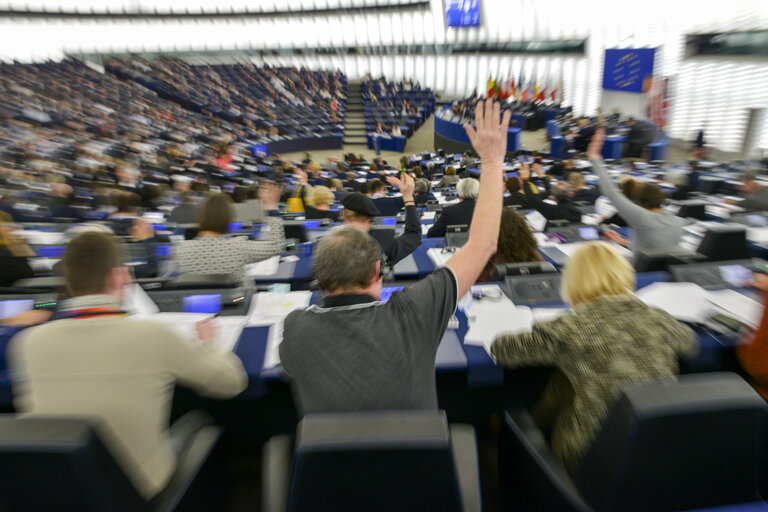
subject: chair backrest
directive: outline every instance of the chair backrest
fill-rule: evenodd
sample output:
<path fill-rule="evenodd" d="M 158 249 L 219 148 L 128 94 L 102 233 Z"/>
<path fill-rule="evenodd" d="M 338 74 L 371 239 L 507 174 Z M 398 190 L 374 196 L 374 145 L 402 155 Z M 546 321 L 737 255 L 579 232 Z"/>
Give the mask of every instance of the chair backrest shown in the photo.
<path fill-rule="evenodd" d="M 136 511 L 151 510 L 144 499 L 140 496 L 100 439 L 96 432 L 103 427 L 97 418 L 17 417 L 13 415 L 0 415 L 0 509 L 18 512 L 33 511 L 37 512 L 56 511 L 69 512 L 112 511 Z"/>
<path fill-rule="evenodd" d="M 343 413 L 308 415 L 298 425 L 293 475 L 289 499 L 289 510 L 361 510 L 372 511 L 419 510 L 460 511 L 462 507 L 445 412 L 437 411 L 376 411 L 361 413 Z"/>
<path fill-rule="evenodd" d="M 222 288 L 227 289 L 239 287 L 241 284 L 232 280 L 232 276 L 228 274 L 188 274 L 181 274 L 168 285 L 177 289 L 217 289 Z"/>
<path fill-rule="evenodd" d="M 612 408 L 599 433 L 573 473 L 574 479 L 587 501 L 597 510 L 641 511 L 687 510 L 737 503 L 754 501 L 764 480 L 761 470 L 768 425 L 766 424 L 768 405 L 740 376 L 727 373 L 684 375 L 676 379 L 640 384 L 624 391 Z"/>

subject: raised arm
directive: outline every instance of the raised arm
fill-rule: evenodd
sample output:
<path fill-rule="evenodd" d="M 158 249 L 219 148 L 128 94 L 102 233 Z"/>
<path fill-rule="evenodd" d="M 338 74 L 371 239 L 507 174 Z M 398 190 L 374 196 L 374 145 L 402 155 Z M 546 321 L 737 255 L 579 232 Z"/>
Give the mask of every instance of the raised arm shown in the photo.
<path fill-rule="evenodd" d="M 415 187 L 415 183 L 412 177 L 407 174 L 401 174 L 402 180 L 395 177 L 388 177 L 387 181 L 390 185 L 398 187 L 402 194 L 402 198 L 406 214 L 404 229 L 404 233 L 397 237 L 395 243 L 384 249 L 386 255 L 389 263 L 393 265 L 405 258 L 416 250 L 421 244 L 422 239 L 420 222 L 415 205 L 415 200 L 413 194 Z"/>
<path fill-rule="evenodd" d="M 475 282 L 491 257 L 496 253 L 501 214 L 503 205 L 503 190 L 504 186 L 502 167 L 506 153 L 508 128 L 511 114 L 509 110 L 505 111 L 500 125 L 500 104 L 489 99 L 484 103 L 478 102 L 475 109 L 475 128 L 468 124 L 463 125 L 475 149 L 482 161 L 482 171 L 480 181 L 480 188 L 470 228 L 468 242 L 445 264 L 453 270 L 458 280 L 459 297 L 463 296 Z"/>
<path fill-rule="evenodd" d="M 642 217 L 648 215 L 647 211 L 634 203 L 622 193 L 615 184 L 604 167 L 601 152 L 603 145 L 605 132 L 604 128 L 599 128 L 595 133 L 587 149 L 587 155 L 592 164 L 593 171 L 598 175 L 600 188 L 602 194 L 609 198 L 611 202 L 621 216 L 631 225 L 640 221 Z"/>

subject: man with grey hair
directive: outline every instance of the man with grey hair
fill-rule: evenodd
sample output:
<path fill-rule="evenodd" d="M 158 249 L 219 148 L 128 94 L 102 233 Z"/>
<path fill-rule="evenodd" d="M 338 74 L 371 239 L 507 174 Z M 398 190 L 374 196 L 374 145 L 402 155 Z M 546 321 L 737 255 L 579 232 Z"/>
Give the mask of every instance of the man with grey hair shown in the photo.
<path fill-rule="evenodd" d="M 520 178 L 524 183 L 523 188 L 530 207 L 538 211 L 548 220 L 566 220 L 571 223 L 578 223 L 581 221 L 582 213 L 571 200 L 572 192 L 571 185 L 567 182 L 557 182 L 551 185 L 550 192 L 556 204 L 542 201 L 538 195 L 534 193 L 526 183 L 530 178 L 530 172 L 526 167 L 522 166 L 519 171 Z"/>
<path fill-rule="evenodd" d="M 496 250 L 502 207 L 502 172 L 510 114 L 506 111 L 499 125 L 500 105 L 489 100 L 485 104 L 479 103 L 475 110 L 475 127 L 464 125 L 469 137 L 484 163 L 477 205 L 467 243 L 449 259 L 445 266 L 417 283 L 393 294 L 385 303 L 380 302 L 382 287 L 380 250 L 363 229 L 348 225 L 333 230 L 316 245 L 313 269 L 324 295 L 321 303 L 289 314 L 284 323 L 283 340 L 279 348 L 282 365 L 291 378 L 296 401 L 302 414 L 325 412 L 390 409 L 434 409 L 438 406 L 434 370 L 437 348 L 460 297 L 468 291 Z"/>
<path fill-rule="evenodd" d="M 475 204 L 475 200 L 479 192 L 480 184 L 475 178 L 466 178 L 459 181 L 457 185 L 457 193 L 460 203 L 453 205 L 444 207 L 441 213 L 427 233 L 427 237 L 441 237 L 445 236 L 447 230 L 447 226 L 456 225 L 470 225 L 472 221 Z"/>

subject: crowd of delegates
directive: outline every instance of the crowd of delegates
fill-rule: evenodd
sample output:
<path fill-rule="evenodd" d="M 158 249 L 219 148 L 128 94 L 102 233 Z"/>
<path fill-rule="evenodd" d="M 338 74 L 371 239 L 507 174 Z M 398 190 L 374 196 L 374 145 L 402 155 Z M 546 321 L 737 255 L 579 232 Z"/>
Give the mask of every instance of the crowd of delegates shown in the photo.
<path fill-rule="evenodd" d="M 156 92 L 160 96 L 176 102 L 193 111 L 206 113 L 225 120 L 243 125 L 249 139 L 265 143 L 274 140 L 323 136 L 342 132 L 346 102 L 346 80 L 342 72 L 318 71 L 292 68 L 260 67 L 248 62 L 231 65 L 192 65 L 182 60 L 169 58 L 150 60 L 135 57 L 130 59 L 105 61 L 105 68 L 119 76 L 133 80 Z"/>
<path fill-rule="evenodd" d="M 519 114 L 524 116 L 524 126 L 516 126 L 516 121 L 511 121 L 511 126 L 529 130 L 537 130 L 543 128 L 545 123 L 544 110 L 555 109 L 560 111 L 563 116 L 569 115 L 572 111 L 571 107 L 561 109 L 561 105 L 550 100 L 544 101 L 533 100 L 529 99 L 524 101 L 518 98 L 510 98 L 502 103 L 502 110 L 508 110 L 513 114 Z M 473 120 L 475 104 L 481 99 L 476 90 L 468 97 L 453 101 L 449 110 L 440 111 L 440 115 L 445 116 L 448 120 L 462 124 Z"/>
<path fill-rule="evenodd" d="M 155 236 L 139 215 L 142 204 L 156 208 L 175 205 L 169 215 L 198 219 L 195 236 L 177 245 L 173 255 L 182 273 L 227 274 L 245 284 L 244 265 L 283 252 L 286 237 L 277 211 L 289 198 L 308 215 L 330 214 L 336 201 L 344 206 L 338 218 L 344 223 L 329 230 L 313 249 L 313 271 L 322 295 L 321 302 L 287 316 L 279 352 L 301 414 L 386 409 L 436 409 L 438 405 L 434 368 L 437 348 L 459 301 L 475 282 L 498 280 L 495 264 L 541 260 L 531 228 L 516 210 L 514 200 L 544 213 L 566 215 L 578 192 L 585 203 L 597 195 L 567 162 L 546 169 L 542 160 L 506 162 L 506 135 L 511 113 L 490 101 L 477 107 L 475 126 L 466 128 L 480 161 L 467 154 L 441 181 L 434 160 L 422 166 L 421 156 L 403 160 L 407 174 L 379 159 L 369 162 L 354 154 L 319 165 L 308 159 L 298 165 L 262 157 L 257 172 L 228 180 L 210 173 L 202 182 L 180 180 L 189 186 L 175 198 L 170 188 L 159 195 L 143 195 L 143 175 L 121 176 L 118 182 L 133 179 L 133 186 L 112 189 L 121 206 L 108 206 L 116 223 L 128 221 L 127 238 L 142 241 Z M 122 260 L 121 242 L 106 229 L 85 226 L 67 243 L 62 270 L 73 296 L 64 303 L 58 319 L 25 331 L 12 341 L 9 354 L 18 411 L 42 414 L 94 414 L 103 416 L 116 435 L 117 457 L 142 495 L 151 500 L 167 483 L 175 465 L 179 432 L 189 433 L 209 420 L 199 416 L 185 417 L 185 429 L 167 428 L 173 383 L 179 382 L 211 397 L 232 397 L 248 384 L 242 365 L 233 354 L 220 352 L 211 341 L 217 336 L 209 321 L 196 326 L 200 344 L 194 347 L 164 327 L 126 316 L 119 308 L 132 275 Z M 694 355 L 698 349 L 693 331 L 662 311 L 647 306 L 634 295 L 635 271 L 611 244 L 589 241 L 572 254 L 563 272 L 563 297 L 575 310 L 555 320 L 537 323 L 530 333 L 497 336 L 490 350 L 502 366 L 549 365 L 557 368 L 534 411 L 537 421 L 550 432 L 553 449 L 569 469 L 575 467 L 598 431 L 618 390 L 636 381 L 678 374 L 678 357 Z M 457 192 L 461 202 L 443 209 L 446 221 L 469 224 L 469 240 L 438 270 L 381 303 L 381 290 L 389 268 L 415 250 L 422 241 L 417 206 L 419 196 L 429 197 L 433 186 Z M 600 157 L 605 130 L 597 129 L 586 153 L 601 188 L 636 234 L 630 243 L 636 248 L 668 247 L 680 233 L 680 222 L 658 209 L 654 185 L 641 182 L 616 188 Z M 388 208 L 405 211 L 404 234 L 385 243 L 371 229 L 373 219 Z M 235 215 L 256 218 L 270 227 L 266 239 L 248 240 L 225 236 Z M 30 251 L 10 227 L 11 215 L 2 213 L 0 228 L 0 258 L 26 258 Z M 760 328 L 753 343 L 739 353 L 747 369 L 765 385 L 764 328 Z M 29 187 L 37 176 L 30 172 L 4 179 L 3 186 Z M 506 168 L 514 162 L 518 176 L 504 180 Z M 470 170 L 479 164 L 482 170 L 478 180 Z M 55 192 L 67 196 L 66 181 Z"/>
<path fill-rule="evenodd" d="M 418 128 L 423 120 L 434 110 L 435 100 L 435 94 L 429 89 L 422 89 L 418 82 L 406 80 L 397 84 L 388 81 L 383 77 L 374 79 L 369 73 L 361 82 L 361 89 L 363 98 L 367 131 L 376 133 L 382 136 L 390 135 L 395 136 L 402 136 L 402 127 L 414 130 Z M 413 131 L 408 131 L 407 136 L 413 135 Z"/>
<path fill-rule="evenodd" d="M 644 149 L 658 138 L 659 130 L 650 122 L 637 120 L 630 116 L 622 120 L 620 112 L 616 109 L 610 114 L 606 116 L 599 109 L 596 117 L 582 117 L 574 116 L 572 112 L 566 112 L 557 117 L 555 121 L 559 127 L 560 133 L 564 136 L 567 149 L 576 152 L 585 152 L 597 128 L 602 126 L 608 135 L 622 135 L 626 137 L 624 154 L 626 158 L 644 158 Z"/>

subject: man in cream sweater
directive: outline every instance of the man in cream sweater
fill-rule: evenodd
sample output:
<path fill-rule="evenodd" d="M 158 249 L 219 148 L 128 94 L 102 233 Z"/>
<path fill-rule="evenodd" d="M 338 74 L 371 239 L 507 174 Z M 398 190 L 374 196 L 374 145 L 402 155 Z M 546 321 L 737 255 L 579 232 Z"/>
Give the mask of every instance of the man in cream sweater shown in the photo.
<path fill-rule="evenodd" d="M 62 415 L 96 415 L 104 419 L 107 427 L 101 434 L 114 455 L 139 492 L 149 500 L 165 487 L 176 466 L 177 456 L 184 444 L 168 430 L 174 384 L 178 382 L 204 395 L 221 398 L 233 397 L 243 391 L 247 384 L 247 376 L 240 361 L 234 354 L 221 352 L 210 342 L 216 335 L 211 322 L 198 324 L 198 336 L 202 342 L 197 347 L 160 323 L 132 318 L 120 310 L 124 286 L 132 282 L 130 271 L 123 264 L 122 244 L 112 235 L 98 232 L 85 232 L 74 238 L 67 247 L 63 263 L 68 284 L 73 297 L 63 305 L 63 318 L 24 331 L 12 341 L 9 355 L 14 387 L 16 409 L 23 414 Z"/>

